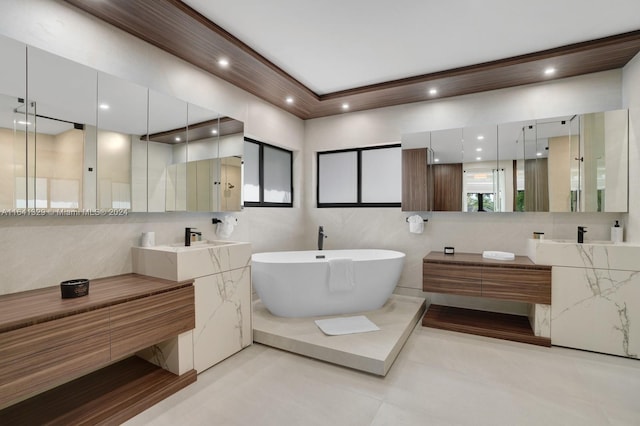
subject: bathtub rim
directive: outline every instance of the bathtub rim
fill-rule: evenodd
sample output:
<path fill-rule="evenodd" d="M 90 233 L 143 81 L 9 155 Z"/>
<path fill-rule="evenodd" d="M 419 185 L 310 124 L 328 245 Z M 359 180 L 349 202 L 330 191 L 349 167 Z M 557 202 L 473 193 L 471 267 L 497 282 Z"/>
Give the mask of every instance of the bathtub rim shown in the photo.
<path fill-rule="evenodd" d="M 301 263 L 317 263 L 326 262 L 332 258 L 348 258 L 345 252 L 353 252 L 386 254 L 386 256 L 380 256 L 356 258 L 352 258 L 354 262 L 375 261 L 380 261 L 406 258 L 406 253 L 397 250 L 385 249 L 330 249 L 328 250 L 299 250 L 277 251 L 261 252 L 252 254 L 251 259 L 252 263 L 276 264 Z M 314 258 L 299 258 L 303 254 L 314 254 Z M 315 258 L 319 255 L 330 256 L 322 258 Z"/>

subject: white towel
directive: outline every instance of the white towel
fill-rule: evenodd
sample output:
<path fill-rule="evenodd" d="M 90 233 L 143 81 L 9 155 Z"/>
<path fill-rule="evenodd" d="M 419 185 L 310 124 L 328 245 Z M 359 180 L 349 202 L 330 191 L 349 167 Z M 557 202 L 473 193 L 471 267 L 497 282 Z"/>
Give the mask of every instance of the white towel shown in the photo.
<path fill-rule="evenodd" d="M 515 258 L 515 254 L 510 252 L 494 251 L 483 251 L 483 253 L 482 257 L 484 258 L 496 260 L 514 260 Z"/>
<path fill-rule="evenodd" d="M 229 238 L 231 235 L 237 222 L 237 218 L 233 216 L 225 216 L 220 223 L 217 224 L 216 233 L 220 238 L 225 239 Z"/>
<path fill-rule="evenodd" d="M 417 215 L 412 215 L 414 216 L 410 216 L 407 220 L 409 223 L 409 229 L 410 233 L 415 233 L 419 234 L 423 233 L 424 229 L 424 220 L 421 216 Z"/>
<path fill-rule="evenodd" d="M 333 258 L 328 260 L 329 269 L 328 286 L 330 292 L 351 291 L 355 286 L 353 263 L 352 259 L 348 258 Z"/>
<path fill-rule="evenodd" d="M 317 320 L 314 321 L 317 326 L 321 329 L 323 333 L 330 336 L 350 334 L 358 333 L 362 333 L 381 330 L 380 328 L 366 317 L 361 315 L 362 316 L 341 317 Z"/>

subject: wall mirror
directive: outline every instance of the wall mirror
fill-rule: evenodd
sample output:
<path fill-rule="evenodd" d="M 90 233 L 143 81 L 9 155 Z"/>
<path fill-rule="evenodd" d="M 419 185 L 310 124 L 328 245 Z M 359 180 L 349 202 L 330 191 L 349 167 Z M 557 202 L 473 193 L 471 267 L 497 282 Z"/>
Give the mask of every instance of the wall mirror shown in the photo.
<path fill-rule="evenodd" d="M 139 143 L 142 148 L 140 156 L 146 159 L 146 168 L 141 168 L 142 175 L 139 180 L 146 183 L 140 187 L 140 199 L 146 201 L 146 207 L 148 212 L 181 211 L 186 211 L 186 171 L 185 164 L 187 160 L 187 143 L 186 128 L 188 120 L 188 104 L 178 99 L 150 90 L 149 95 L 149 101 L 148 134 L 139 138 Z"/>
<path fill-rule="evenodd" d="M 425 132 L 403 135 L 403 210 L 411 211 L 518 212 L 522 211 L 571 212 L 627 212 L 628 205 L 628 110 L 610 111 L 473 127 Z"/>
<path fill-rule="evenodd" d="M 85 141 L 95 143 L 96 133 L 96 93 L 97 71 L 41 50 L 29 47 L 27 51 L 28 70 L 26 76 L 27 88 L 24 104 L 16 110 L 25 116 L 26 140 L 16 141 L 18 146 L 22 143 L 26 152 L 24 157 L 25 173 L 15 176 L 15 208 L 27 208 L 43 210 L 74 210 L 95 207 L 95 195 L 89 182 L 84 182 Z M 20 157 L 14 158 L 17 164 L 22 162 Z M 94 159 L 88 159 L 88 163 L 93 164 Z"/>
<path fill-rule="evenodd" d="M 0 36 L 0 49 L 4 58 L 0 66 L 0 163 L 0 209 L 19 212 L 27 208 L 57 214 L 81 214 L 116 210 L 120 212 L 212 211 L 239 211 L 242 207 L 243 123 L 119 78 L 98 71 L 25 44 Z"/>
<path fill-rule="evenodd" d="M 97 175 L 96 173 L 98 209 L 120 209 L 145 211 L 141 209 L 132 209 L 132 180 L 134 163 L 131 159 L 135 141 L 147 131 L 148 90 L 144 87 L 104 73 L 98 73 L 97 128 Z M 147 163 L 143 157 L 135 161 L 135 166 Z"/>
<path fill-rule="evenodd" d="M 26 155 L 25 134 L 27 118 L 24 108 L 24 99 L 26 91 L 26 46 L 13 40 L 0 37 L 0 50 L 3 54 L 3 59 L 0 63 L 0 122 L 0 183 L 0 210 L 7 211 L 15 208 L 18 201 L 16 195 L 16 188 L 26 194 Z M 26 204 L 26 197 L 22 196 L 22 201 Z"/>

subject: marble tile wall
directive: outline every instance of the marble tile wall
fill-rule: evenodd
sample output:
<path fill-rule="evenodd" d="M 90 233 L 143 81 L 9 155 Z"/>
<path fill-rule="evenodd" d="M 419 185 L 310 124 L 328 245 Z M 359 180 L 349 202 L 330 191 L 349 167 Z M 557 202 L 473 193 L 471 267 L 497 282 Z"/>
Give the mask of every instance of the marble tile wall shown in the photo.
<path fill-rule="evenodd" d="M 174 213 L 152 214 L 130 213 L 127 217 L 0 217 L 0 265 L 3 271 L 3 278 L 0 284 L 0 294 L 58 285 L 62 281 L 75 278 L 96 278 L 132 272 L 132 260 L 131 247 L 138 245 L 141 232 L 155 231 L 157 245 L 183 242 L 185 227 L 195 227 L 203 232 L 203 239 L 217 240 L 211 218 L 215 215 L 210 213 Z M 242 212 L 233 214 L 238 218 L 238 224 L 230 238 L 239 241 L 253 241 L 253 251 L 282 250 L 293 250 L 303 244 L 303 218 L 299 209 L 246 209 Z"/>

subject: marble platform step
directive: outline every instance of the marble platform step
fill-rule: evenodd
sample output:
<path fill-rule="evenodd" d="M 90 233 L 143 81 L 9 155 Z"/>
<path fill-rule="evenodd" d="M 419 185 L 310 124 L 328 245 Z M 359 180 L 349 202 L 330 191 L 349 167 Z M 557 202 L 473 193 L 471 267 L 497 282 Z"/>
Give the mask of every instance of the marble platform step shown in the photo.
<path fill-rule="evenodd" d="M 550 347 L 552 339 L 543 337 L 535 336 L 529 322 L 528 317 L 516 315 L 475 310 L 431 304 L 428 309 L 422 321 L 423 326 L 490 337 Z"/>
<path fill-rule="evenodd" d="M 424 298 L 396 295 L 392 295 L 381 309 L 351 314 L 343 316 L 364 315 L 381 329 L 373 332 L 332 336 L 327 336 L 315 325 L 314 320 L 336 317 L 285 318 L 273 316 L 258 299 L 253 306 L 253 329 L 255 342 L 324 361 L 382 376 L 386 375 L 407 339 L 424 313 L 425 305 Z"/>
<path fill-rule="evenodd" d="M 6 408 L 0 411 L 0 425 L 76 425 L 119 424 L 133 417 L 179 390 L 196 381 L 196 371 L 192 370 L 180 376 L 175 375 L 151 364 L 137 357 L 133 356 L 53 389 Z"/>

